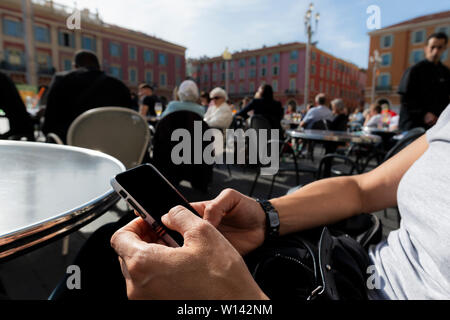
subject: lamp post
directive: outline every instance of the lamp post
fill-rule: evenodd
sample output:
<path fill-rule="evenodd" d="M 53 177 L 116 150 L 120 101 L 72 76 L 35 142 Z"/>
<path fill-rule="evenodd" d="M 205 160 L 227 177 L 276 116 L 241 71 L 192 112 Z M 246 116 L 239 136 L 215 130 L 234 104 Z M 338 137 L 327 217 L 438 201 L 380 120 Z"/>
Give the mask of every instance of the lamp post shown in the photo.
<path fill-rule="evenodd" d="M 24 27 L 24 33 L 25 53 L 26 75 L 27 83 L 30 85 L 36 86 L 38 81 L 36 72 L 35 55 L 35 49 L 33 39 L 32 14 L 32 4 L 31 0 L 22 0 L 22 4 Z"/>
<path fill-rule="evenodd" d="M 225 61 L 225 89 L 229 97 L 229 62 L 232 58 L 232 54 L 228 51 L 228 48 L 226 48 L 222 55 L 222 56 Z"/>
<path fill-rule="evenodd" d="M 315 25 L 315 30 L 312 29 L 312 19 L 314 7 L 313 3 L 310 3 L 309 7 L 305 15 L 305 31 L 307 35 L 306 55 L 305 68 L 305 76 L 304 99 L 304 106 L 306 107 L 308 103 L 309 97 L 309 82 L 310 60 L 310 49 L 312 42 L 312 37 L 317 30 L 318 22 L 320 18 L 319 12 L 314 15 Z"/>
<path fill-rule="evenodd" d="M 369 62 L 373 64 L 372 69 L 372 86 L 371 99 L 371 103 L 374 103 L 375 97 L 375 91 L 376 73 L 380 63 L 381 63 L 381 58 L 378 51 L 375 48 L 373 56 L 370 56 L 369 58 Z"/>

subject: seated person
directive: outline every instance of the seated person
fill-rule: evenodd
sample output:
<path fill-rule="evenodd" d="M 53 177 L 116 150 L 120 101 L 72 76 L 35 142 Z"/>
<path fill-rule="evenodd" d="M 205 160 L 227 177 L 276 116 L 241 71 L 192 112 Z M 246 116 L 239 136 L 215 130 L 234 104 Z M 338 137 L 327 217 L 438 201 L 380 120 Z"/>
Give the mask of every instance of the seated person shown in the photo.
<path fill-rule="evenodd" d="M 331 110 L 326 106 L 326 98 L 325 94 L 321 93 L 315 97 L 315 101 L 317 106 L 310 109 L 300 123 L 300 127 L 307 129 L 311 129 L 312 125 L 316 122 L 320 120 L 329 120 L 331 121 L 334 117 Z"/>
<path fill-rule="evenodd" d="M 351 123 L 356 125 L 357 124 L 363 125 L 365 121 L 365 118 L 363 113 L 364 111 L 364 107 L 365 106 L 361 105 L 357 107 L 356 106 L 355 112 L 351 114 L 350 119 Z"/>
<path fill-rule="evenodd" d="M 236 114 L 236 116 L 240 116 L 246 119 L 249 117 L 248 113 L 252 110 L 254 115 L 260 115 L 269 121 L 272 129 L 281 129 L 281 121 L 283 117 L 283 109 L 281 103 L 278 101 L 274 100 L 273 91 L 272 87 L 268 84 L 264 84 L 259 87 L 257 91 L 253 100 Z"/>
<path fill-rule="evenodd" d="M 347 129 L 348 117 L 346 113 L 346 109 L 344 103 L 342 99 L 334 99 L 331 103 L 333 115 L 335 115 L 333 120 L 330 122 L 328 126 L 329 130 L 338 131 L 346 131 Z"/>
<path fill-rule="evenodd" d="M 283 235 L 333 223 L 366 212 L 373 212 L 398 205 L 402 220 L 399 229 L 390 233 L 387 239 L 369 248 L 368 257 L 375 268 L 381 285 L 375 288 L 366 285 L 366 280 L 361 277 L 369 299 L 450 299 L 450 270 L 448 266 L 450 255 L 448 248 L 450 241 L 450 208 L 448 200 L 441 192 L 450 188 L 450 170 L 446 160 L 450 154 L 450 107 L 447 107 L 434 127 L 395 156 L 371 171 L 364 174 L 318 180 L 288 195 L 269 200 L 278 213 L 280 223 L 279 234 Z M 191 204 L 203 216 L 203 220 L 183 207 L 178 206 L 170 210 L 163 218 L 163 223 L 169 228 L 177 231 L 184 236 L 184 246 L 180 248 L 171 248 L 156 242 L 155 232 L 140 218 L 135 219 L 114 234 L 110 242 L 118 255 L 126 284 L 128 297 L 134 299 L 267 299 L 266 295 L 257 284 L 250 273 L 242 257 L 263 244 L 266 236 L 266 214 L 258 202 L 233 190 L 225 190 L 215 200 Z"/>
<path fill-rule="evenodd" d="M 24 137 L 31 141 L 34 141 L 34 129 L 32 119 L 30 115 L 27 111 L 23 101 L 14 83 L 7 75 L 0 71 L 0 107 L 4 112 L 9 121 L 9 131 L 0 135 L 0 139 L 5 139 L 17 137 L 17 139 Z"/>
<path fill-rule="evenodd" d="M 119 80 L 106 74 L 100 70 L 100 66 L 96 55 L 88 50 L 81 50 L 75 54 L 74 62 L 75 70 L 56 74 L 50 86 L 48 94 L 44 121 L 42 130 L 45 134 L 54 133 L 58 135 L 65 144 L 66 142 L 66 136 L 71 123 L 80 115 L 88 110 L 99 107 L 111 106 L 132 108 L 132 103 L 130 90 Z"/>
<path fill-rule="evenodd" d="M 139 96 L 139 112 L 145 119 L 149 116 L 154 117 L 156 117 L 155 104 L 156 102 L 160 102 L 159 98 L 154 94 L 154 90 L 153 87 L 148 84 L 144 83 L 140 85 L 139 86 L 138 94 Z"/>
<path fill-rule="evenodd" d="M 211 128 L 226 129 L 230 126 L 233 120 L 233 115 L 230 106 L 226 102 L 228 98 L 226 91 L 219 87 L 217 87 L 210 92 L 210 97 L 214 103 L 209 107 L 204 116 L 204 120 Z"/>
<path fill-rule="evenodd" d="M 197 86 L 195 82 L 191 80 L 186 80 L 181 83 L 177 93 L 180 101 L 171 101 L 168 105 L 164 112 L 162 113 L 161 118 L 172 112 L 183 110 L 195 112 L 196 113 L 203 117 L 205 113 L 204 107 L 198 104 L 199 96 L 199 91 Z"/>
<path fill-rule="evenodd" d="M 365 126 L 373 128 L 381 128 L 383 124 L 382 119 L 381 110 L 382 112 L 381 106 L 377 104 L 372 104 L 369 109 L 369 112 L 366 118 L 364 125 Z"/>

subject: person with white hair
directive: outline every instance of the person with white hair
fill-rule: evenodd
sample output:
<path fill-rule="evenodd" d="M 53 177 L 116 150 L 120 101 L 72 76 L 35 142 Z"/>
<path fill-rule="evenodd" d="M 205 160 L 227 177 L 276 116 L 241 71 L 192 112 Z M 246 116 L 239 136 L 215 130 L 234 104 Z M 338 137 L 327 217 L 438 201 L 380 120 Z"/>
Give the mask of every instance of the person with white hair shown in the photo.
<path fill-rule="evenodd" d="M 331 101 L 332 111 L 334 118 L 328 126 L 330 130 L 339 131 L 346 131 L 347 127 L 348 120 L 347 111 L 345 107 L 344 103 L 342 99 L 335 99 Z"/>
<path fill-rule="evenodd" d="M 213 105 L 209 107 L 204 117 L 204 121 L 212 128 L 227 129 L 231 124 L 233 120 L 233 115 L 232 111 L 230 107 L 226 102 L 228 100 L 228 96 L 225 90 L 219 87 L 217 87 L 210 92 L 210 97 L 213 101 Z"/>
<path fill-rule="evenodd" d="M 173 112 L 182 110 L 186 111 L 190 111 L 199 114 L 202 118 L 205 113 L 204 108 L 198 104 L 199 96 L 199 92 L 198 88 L 196 84 L 193 80 L 185 80 L 179 86 L 177 94 L 179 101 L 174 100 L 170 102 L 165 110 L 162 115 L 161 118 Z"/>
<path fill-rule="evenodd" d="M 333 115 L 330 109 L 326 105 L 326 97 L 324 93 L 320 93 L 315 97 L 315 101 L 317 106 L 312 108 L 308 111 L 299 126 L 307 129 L 311 129 L 314 123 L 321 120 L 327 120 L 332 121 Z"/>

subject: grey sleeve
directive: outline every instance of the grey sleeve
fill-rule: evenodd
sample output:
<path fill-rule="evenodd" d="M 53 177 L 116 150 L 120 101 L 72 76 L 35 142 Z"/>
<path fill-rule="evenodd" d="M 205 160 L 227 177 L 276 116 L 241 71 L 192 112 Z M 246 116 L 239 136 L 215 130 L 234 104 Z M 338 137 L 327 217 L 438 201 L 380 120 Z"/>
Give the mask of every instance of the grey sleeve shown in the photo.
<path fill-rule="evenodd" d="M 448 128 L 450 127 L 446 126 L 450 120 L 450 103 L 441 114 L 437 122 L 434 126 L 427 130 L 426 135 L 428 143 L 429 142 L 440 138 L 438 137 L 444 134 L 440 132 L 445 129 L 443 128 Z M 448 133 L 446 136 L 448 137 Z"/>

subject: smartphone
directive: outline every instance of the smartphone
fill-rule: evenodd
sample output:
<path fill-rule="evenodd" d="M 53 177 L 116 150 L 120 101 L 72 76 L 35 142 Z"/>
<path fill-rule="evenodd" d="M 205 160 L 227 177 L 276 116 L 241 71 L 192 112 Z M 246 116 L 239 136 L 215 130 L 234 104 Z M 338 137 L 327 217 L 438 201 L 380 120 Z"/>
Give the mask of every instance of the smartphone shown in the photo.
<path fill-rule="evenodd" d="M 161 221 L 161 217 L 167 213 L 172 208 L 178 205 L 183 206 L 197 215 L 200 216 L 191 206 L 188 202 L 174 186 L 151 164 L 144 164 L 116 175 L 111 180 L 111 184 L 114 190 L 137 211 L 141 218 L 145 220 L 154 230 L 160 238 L 162 238 L 170 247 L 179 247 L 183 245 L 183 239 L 182 235 L 175 231 L 166 228 Z"/>

